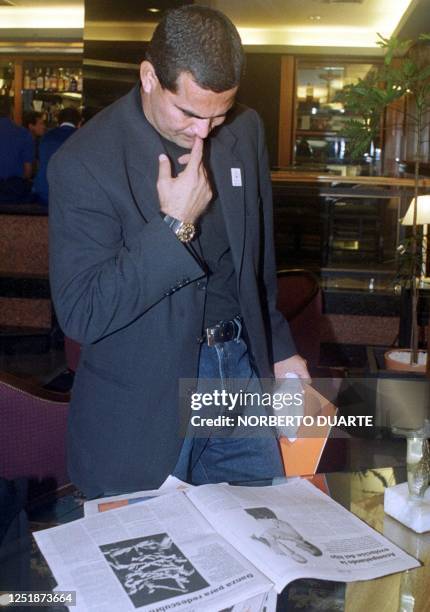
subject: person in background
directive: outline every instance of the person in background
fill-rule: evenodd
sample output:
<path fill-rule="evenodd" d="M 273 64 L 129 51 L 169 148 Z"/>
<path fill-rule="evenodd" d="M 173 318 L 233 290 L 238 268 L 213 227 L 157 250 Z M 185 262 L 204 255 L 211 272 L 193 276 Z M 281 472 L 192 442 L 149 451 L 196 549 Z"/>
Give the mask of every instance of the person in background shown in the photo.
<path fill-rule="evenodd" d="M 82 119 L 81 114 L 76 108 L 70 107 L 62 109 L 59 113 L 58 118 L 59 126 L 47 132 L 40 142 L 39 153 L 39 169 L 35 178 L 33 186 L 33 192 L 36 196 L 36 200 L 43 204 L 48 204 L 48 193 L 47 170 L 48 164 L 52 156 L 69 137 L 80 127 Z"/>
<path fill-rule="evenodd" d="M 31 184 L 29 180 L 31 176 L 34 156 L 34 144 L 30 133 L 24 128 L 16 125 L 11 118 L 11 105 L 9 96 L 0 96 L 0 202 L 18 203 L 30 201 L 31 195 Z"/>
<path fill-rule="evenodd" d="M 28 129 L 32 136 L 35 140 L 42 137 L 45 133 L 46 129 L 45 119 L 44 118 L 43 113 L 35 111 L 30 111 L 25 113 L 23 119 L 23 126 Z"/>
<path fill-rule="evenodd" d="M 34 177 L 38 169 L 39 159 L 39 149 L 40 141 L 46 130 L 46 125 L 43 113 L 36 111 L 29 111 L 23 114 L 23 125 L 30 133 L 32 137 L 34 145 L 34 159 L 32 167 L 32 177 Z"/>

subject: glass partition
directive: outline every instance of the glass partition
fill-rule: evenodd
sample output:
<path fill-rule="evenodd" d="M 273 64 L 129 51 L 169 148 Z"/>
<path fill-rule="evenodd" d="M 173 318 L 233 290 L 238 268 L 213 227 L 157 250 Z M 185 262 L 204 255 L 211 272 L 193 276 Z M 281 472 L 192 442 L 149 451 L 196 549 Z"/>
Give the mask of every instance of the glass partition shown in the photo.
<path fill-rule="evenodd" d="M 330 170 L 332 165 L 341 173 L 341 167 L 349 163 L 346 139 L 342 133 L 346 121 L 353 116 L 345 110 L 342 103 L 337 100 L 337 93 L 346 85 L 356 83 L 359 78 L 364 78 L 374 67 L 375 63 L 312 60 L 304 59 L 299 59 L 297 63 L 296 88 L 296 116 L 294 154 L 294 161 L 296 165 Z M 376 160 L 381 151 L 375 151 Z M 348 174 L 353 173 L 350 167 Z"/>

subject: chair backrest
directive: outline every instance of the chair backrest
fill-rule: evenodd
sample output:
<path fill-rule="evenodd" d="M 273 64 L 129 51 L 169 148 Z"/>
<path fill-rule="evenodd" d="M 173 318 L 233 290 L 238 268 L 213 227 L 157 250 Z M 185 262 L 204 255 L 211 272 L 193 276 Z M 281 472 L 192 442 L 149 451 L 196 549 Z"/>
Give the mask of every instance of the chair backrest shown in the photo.
<path fill-rule="evenodd" d="M 317 276 L 311 272 L 303 269 L 292 269 L 290 270 L 279 270 L 278 275 L 278 296 L 277 305 L 279 309 L 289 322 L 292 334 L 297 346 L 298 351 L 308 362 L 310 366 L 317 367 L 319 359 L 322 318 L 322 294 Z"/>
<path fill-rule="evenodd" d="M 48 391 L 8 374 L 0 373 L 0 476 L 6 479 L 27 478 L 35 491 L 40 492 L 55 489 L 69 482 L 66 466 L 65 442 L 68 407 L 68 397 L 61 394 Z"/>

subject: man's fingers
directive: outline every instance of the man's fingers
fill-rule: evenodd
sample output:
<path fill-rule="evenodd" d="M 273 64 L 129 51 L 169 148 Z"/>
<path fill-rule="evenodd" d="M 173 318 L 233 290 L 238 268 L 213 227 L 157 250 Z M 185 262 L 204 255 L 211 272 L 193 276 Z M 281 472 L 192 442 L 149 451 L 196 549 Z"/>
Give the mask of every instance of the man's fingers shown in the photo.
<path fill-rule="evenodd" d="M 203 140 L 196 135 L 190 155 L 189 161 L 187 167 L 187 168 L 193 169 L 197 171 L 200 165 L 202 160 L 203 150 Z"/>
<path fill-rule="evenodd" d="M 170 162 L 168 158 L 165 154 L 160 154 L 159 157 L 159 170 L 158 179 L 161 180 L 166 179 L 170 179 L 171 177 L 171 169 Z"/>
<path fill-rule="evenodd" d="M 190 159 L 190 154 L 182 154 L 178 159 L 179 164 L 183 165 L 187 165 L 189 163 Z"/>

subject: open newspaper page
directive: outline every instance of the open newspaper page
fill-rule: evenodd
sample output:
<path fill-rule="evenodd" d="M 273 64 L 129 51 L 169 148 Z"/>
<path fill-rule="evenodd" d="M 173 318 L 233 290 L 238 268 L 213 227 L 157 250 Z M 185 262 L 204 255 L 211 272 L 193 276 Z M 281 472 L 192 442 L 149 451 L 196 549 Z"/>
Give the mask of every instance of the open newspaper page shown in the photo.
<path fill-rule="evenodd" d="M 76 612 L 114 610 L 118 612 L 138 609 L 146 612 L 189 611 L 197 610 L 218 611 L 269 591 L 273 586 L 254 566 L 218 535 L 183 493 L 177 492 L 148 500 L 144 503 L 128 505 L 122 508 L 89 516 L 71 523 L 35 533 L 36 540 L 60 587 L 76 591 Z"/>
<path fill-rule="evenodd" d="M 84 503 L 84 515 L 87 516 L 133 504 L 143 502 L 156 497 L 177 491 L 185 491 L 193 486 L 171 475 L 170 475 L 161 486 L 159 489 L 142 491 L 112 496 L 89 500 Z"/>
<path fill-rule="evenodd" d="M 187 496 L 220 534 L 245 556 L 273 582 L 277 591 L 281 592 L 285 585 L 296 579 L 308 577 L 346 582 L 370 579 L 421 566 L 419 562 L 396 546 L 308 482 L 296 479 L 290 483 L 268 487 L 233 487 L 223 484 L 198 487 L 186 492 Z"/>

